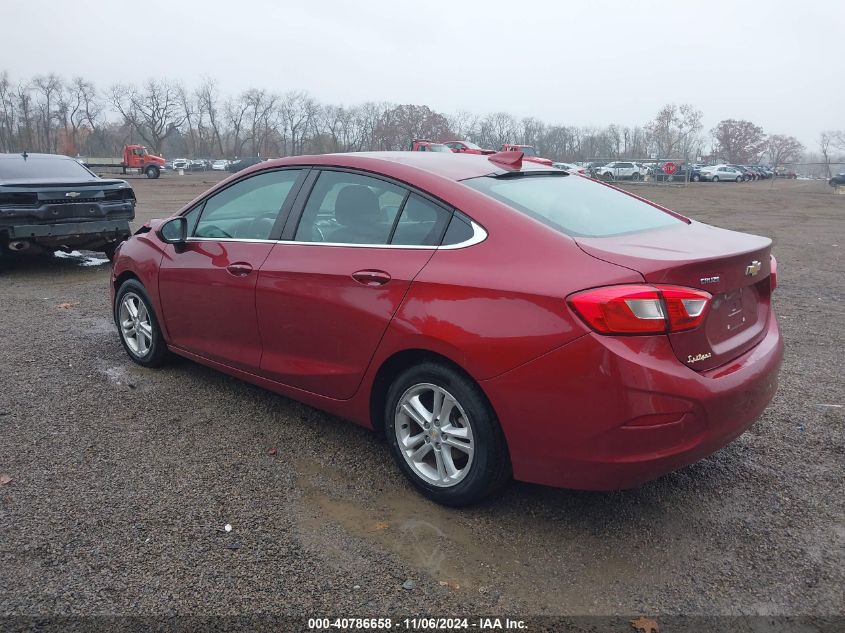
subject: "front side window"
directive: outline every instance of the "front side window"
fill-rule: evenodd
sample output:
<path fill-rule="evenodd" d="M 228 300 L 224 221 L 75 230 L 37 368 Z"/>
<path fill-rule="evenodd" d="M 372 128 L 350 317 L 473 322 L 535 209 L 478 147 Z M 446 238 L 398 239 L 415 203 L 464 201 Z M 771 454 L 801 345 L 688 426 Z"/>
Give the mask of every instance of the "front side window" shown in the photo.
<path fill-rule="evenodd" d="M 295 235 L 295 241 L 384 245 L 388 243 L 393 223 L 407 194 L 407 190 L 380 179 L 353 173 L 334 171 L 323 171 L 317 180 L 306 204 Z"/>
<path fill-rule="evenodd" d="M 486 176 L 463 181 L 463 183 L 560 232 L 571 236 L 600 237 L 634 232 L 662 227 L 683 222 L 678 218 L 658 208 L 615 189 L 586 179 L 568 175 L 564 171 L 546 175 L 526 175 L 502 178 Z"/>
<path fill-rule="evenodd" d="M 194 232 L 194 237 L 218 239 L 269 239 L 282 206 L 302 170 L 282 170 L 257 174 L 238 182 L 207 199 Z"/>

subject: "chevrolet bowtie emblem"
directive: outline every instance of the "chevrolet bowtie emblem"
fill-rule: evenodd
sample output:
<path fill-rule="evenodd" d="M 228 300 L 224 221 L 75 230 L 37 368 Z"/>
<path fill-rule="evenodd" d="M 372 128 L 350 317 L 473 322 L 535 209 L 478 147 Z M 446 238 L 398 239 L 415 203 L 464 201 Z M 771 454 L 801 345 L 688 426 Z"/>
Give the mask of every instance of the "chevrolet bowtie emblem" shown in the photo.
<path fill-rule="evenodd" d="M 761 266 L 762 266 L 760 261 L 754 260 L 751 264 L 746 267 L 745 274 L 748 276 L 753 276 L 757 274 L 761 270 Z"/>
<path fill-rule="evenodd" d="M 67 192 L 65 195 L 66 197 L 75 198 L 81 195 L 79 192 L 78 192 L 70 191 L 72 192 Z"/>

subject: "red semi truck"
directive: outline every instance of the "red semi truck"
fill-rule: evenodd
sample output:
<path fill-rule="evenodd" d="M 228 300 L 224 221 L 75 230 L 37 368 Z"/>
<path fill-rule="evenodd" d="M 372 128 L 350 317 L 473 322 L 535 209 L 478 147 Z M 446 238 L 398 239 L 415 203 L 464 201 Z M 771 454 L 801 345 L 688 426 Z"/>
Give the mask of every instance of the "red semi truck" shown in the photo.
<path fill-rule="evenodd" d="M 164 168 L 165 158 L 148 153 L 146 147 L 142 145 L 125 145 L 123 149 L 123 155 L 121 159 L 107 158 L 77 158 L 83 165 L 89 168 L 121 168 L 123 174 L 127 174 L 127 170 L 137 170 L 151 179 L 158 178 Z"/>

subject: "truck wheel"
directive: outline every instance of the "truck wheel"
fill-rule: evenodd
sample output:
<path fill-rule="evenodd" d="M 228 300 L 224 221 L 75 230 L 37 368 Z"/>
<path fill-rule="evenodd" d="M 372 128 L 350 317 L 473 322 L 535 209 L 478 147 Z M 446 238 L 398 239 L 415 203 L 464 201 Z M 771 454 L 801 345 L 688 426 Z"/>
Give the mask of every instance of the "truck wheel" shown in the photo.
<path fill-rule="evenodd" d="M 157 179 L 160 175 L 160 171 L 158 167 L 154 166 L 148 166 L 145 171 L 145 173 L 148 179 Z"/>

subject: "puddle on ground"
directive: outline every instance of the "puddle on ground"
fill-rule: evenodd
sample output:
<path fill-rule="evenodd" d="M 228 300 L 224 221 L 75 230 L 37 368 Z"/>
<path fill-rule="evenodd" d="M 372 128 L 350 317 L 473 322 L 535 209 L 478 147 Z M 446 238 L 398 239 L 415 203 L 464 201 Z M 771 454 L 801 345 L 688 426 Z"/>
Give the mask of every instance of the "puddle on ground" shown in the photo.
<path fill-rule="evenodd" d="M 389 550 L 404 562 L 426 573 L 443 586 L 455 591 L 464 590 L 484 592 L 503 581 L 502 572 L 511 577 L 523 575 L 529 568 L 522 569 L 520 561 L 509 561 L 505 551 L 493 551 L 487 542 L 480 539 L 461 523 L 460 511 L 442 508 L 413 493 L 384 493 L 379 497 L 377 508 L 370 508 L 362 504 L 337 498 L 327 493 L 326 489 L 343 490 L 346 486 L 346 476 L 339 471 L 306 458 L 298 458 L 296 462 L 297 479 L 309 512 L 303 512 L 309 533 L 322 526 L 326 520 L 339 524 L 356 536 L 375 542 Z"/>

